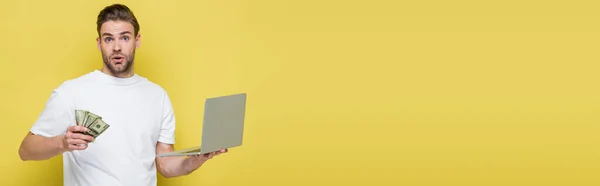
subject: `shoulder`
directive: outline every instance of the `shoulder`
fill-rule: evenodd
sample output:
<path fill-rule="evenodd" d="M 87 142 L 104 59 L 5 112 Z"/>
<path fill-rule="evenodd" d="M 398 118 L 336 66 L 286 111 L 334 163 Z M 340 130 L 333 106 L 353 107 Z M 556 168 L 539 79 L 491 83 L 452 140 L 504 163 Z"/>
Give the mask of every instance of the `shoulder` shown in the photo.
<path fill-rule="evenodd" d="M 163 109 L 168 109 L 172 107 L 171 99 L 165 88 L 157 83 L 152 81 L 147 78 L 139 76 L 143 79 L 141 82 L 142 86 L 139 86 L 143 88 L 144 96 L 145 96 L 151 99 L 160 102 L 156 104 L 161 104 Z"/>
<path fill-rule="evenodd" d="M 91 73 L 87 73 L 64 81 L 55 88 L 54 91 L 55 92 L 65 93 L 74 92 L 82 88 L 91 81 L 93 80 L 91 77 Z"/>
<path fill-rule="evenodd" d="M 142 86 L 141 86 L 144 90 L 145 91 L 149 93 L 158 94 L 165 96 L 167 96 L 167 92 L 165 88 L 162 86 L 146 77 L 142 76 L 140 76 L 138 77 L 142 80 L 140 82 Z"/>

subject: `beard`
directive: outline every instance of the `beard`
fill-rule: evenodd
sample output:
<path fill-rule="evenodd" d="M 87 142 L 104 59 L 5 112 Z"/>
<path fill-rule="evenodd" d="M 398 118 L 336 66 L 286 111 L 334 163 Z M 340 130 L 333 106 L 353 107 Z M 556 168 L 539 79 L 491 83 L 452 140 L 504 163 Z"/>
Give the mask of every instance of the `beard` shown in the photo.
<path fill-rule="evenodd" d="M 102 52 L 102 56 L 104 64 L 113 75 L 118 76 L 126 74 L 130 72 L 134 62 L 135 50 L 135 48 L 131 53 L 130 55 L 125 54 L 121 52 L 117 53 L 113 53 L 110 55 L 104 54 L 106 53 Z M 112 57 L 116 55 L 124 56 L 124 60 L 119 64 L 115 63 L 111 63 Z"/>

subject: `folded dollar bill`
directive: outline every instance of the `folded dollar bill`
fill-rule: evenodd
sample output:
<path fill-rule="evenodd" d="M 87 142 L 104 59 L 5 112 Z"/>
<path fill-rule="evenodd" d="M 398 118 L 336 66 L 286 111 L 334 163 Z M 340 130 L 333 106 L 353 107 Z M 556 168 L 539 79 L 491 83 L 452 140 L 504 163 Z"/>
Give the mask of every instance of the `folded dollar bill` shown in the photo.
<path fill-rule="evenodd" d="M 88 130 L 88 131 L 83 134 L 89 135 L 95 138 L 96 138 L 100 135 L 107 129 L 111 126 L 110 125 L 103 121 L 101 116 L 95 114 L 85 110 L 75 110 L 76 122 L 78 126 L 83 126 L 89 129 Z"/>

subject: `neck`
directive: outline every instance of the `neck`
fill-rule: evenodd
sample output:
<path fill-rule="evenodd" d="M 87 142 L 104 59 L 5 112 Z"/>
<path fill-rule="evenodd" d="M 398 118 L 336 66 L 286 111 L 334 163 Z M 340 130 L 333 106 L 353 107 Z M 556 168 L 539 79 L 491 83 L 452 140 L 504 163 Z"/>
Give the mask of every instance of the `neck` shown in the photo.
<path fill-rule="evenodd" d="M 133 67 L 132 67 L 128 70 L 124 72 L 113 72 L 108 68 L 104 65 L 100 71 L 111 76 L 119 78 L 128 78 L 133 76 L 134 74 Z"/>

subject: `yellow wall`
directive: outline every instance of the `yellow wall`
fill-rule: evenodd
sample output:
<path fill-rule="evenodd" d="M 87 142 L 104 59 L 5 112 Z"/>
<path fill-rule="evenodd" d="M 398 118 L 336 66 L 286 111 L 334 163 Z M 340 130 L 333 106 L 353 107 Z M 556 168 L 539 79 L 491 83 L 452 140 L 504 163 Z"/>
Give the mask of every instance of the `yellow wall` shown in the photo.
<path fill-rule="evenodd" d="M 238 92 L 247 92 L 249 97 L 244 145 L 212 160 L 190 176 L 159 180 L 160 185 L 471 185 L 600 185 L 600 163 L 600 106 L 599 71 L 600 31 L 598 3 L 543 1 L 346 1 L 287 1 L 273 0 L 191 1 L 122 1 L 132 8 L 141 22 L 142 44 L 136 55 L 136 72 L 160 84 L 170 93 L 178 121 L 177 148 L 199 144 L 204 98 Z M 53 88 L 65 80 L 101 67 L 101 58 L 95 44 L 95 18 L 99 10 L 113 1 L 4 1 L 0 2 L 0 83 L 1 127 L 0 179 L 3 185 L 59 185 L 63 182 L 61 158 L 38 162 L 20 162 L 17 151 L 20 141 L 40 113 Z"/>

